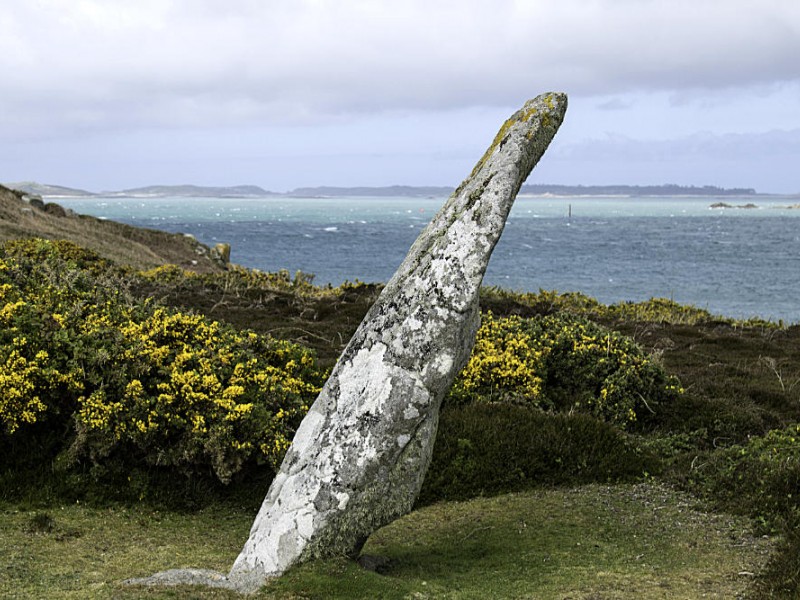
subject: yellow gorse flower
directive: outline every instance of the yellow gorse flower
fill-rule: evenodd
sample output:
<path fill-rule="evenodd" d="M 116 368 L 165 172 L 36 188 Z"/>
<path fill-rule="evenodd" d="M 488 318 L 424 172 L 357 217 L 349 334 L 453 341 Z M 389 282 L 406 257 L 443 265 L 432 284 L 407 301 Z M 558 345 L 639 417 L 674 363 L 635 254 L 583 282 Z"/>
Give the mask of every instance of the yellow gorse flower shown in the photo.
<path fill-rule="evenodd" d="M 323 379 L 310 350 L 248 331 L 239 332 L 205 317 L 165 308 L 150 300 L 139 300 L 126 291 L 127 271 L 118 277 L 116 269 L 93 254 L 67 243 L 29 240 L 0 248 L 0 400 L 0 424 L 9 436 L 56 408 L 65 419 L 73 415 L 78 434 L 73 450 L 92 460 L 100 460 L 115 448 L 134 448 L 151 463 L 189 468 L 211 465 L 224 482 L 248 460 L 280 461 L 298 422 L 319 390 Z M 292 279 L 286 275 L 251 274 L 235 267 L 225 278 L 225 286 L 258 285 L 265 283 L 315 290 L 303 277 Z M 200 278 L 177 267 L 159 267 L 140 276 L 145 280 L 171 278 L 178 282 Z"/>
<path fill-rule="evenodd" d="M 679 385 L 663 373 L 660 368 L 628 338 L 585 320 L 564 314 L 526 319 L 514 316 L 498 318 L 490 312 L 484 313 L 471 358 L 456 381 L 450 395 L 451 402 L 500 401 L 521 403 L 544 409 L 585 410 L 605 419 L 622 425 L 637 420 L 639 410 L 649 410 L 648 397 L 653 405 L 660 398 L 666 398 L 681 392 Z"/>

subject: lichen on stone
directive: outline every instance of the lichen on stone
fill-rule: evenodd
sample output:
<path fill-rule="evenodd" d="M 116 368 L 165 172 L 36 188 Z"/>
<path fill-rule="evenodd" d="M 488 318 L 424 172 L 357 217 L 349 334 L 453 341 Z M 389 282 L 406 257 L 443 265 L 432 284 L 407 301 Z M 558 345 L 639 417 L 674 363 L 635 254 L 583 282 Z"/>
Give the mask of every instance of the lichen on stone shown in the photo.
<path fill-rule="evenodd" d="M 356 554 L 371 532 L 410 511 L 418 495 L 431 457 L 442 399 L 469 358 L 479 324 L 478 293 L 489 260 L 520 186 L 549 144 L 565 114 L 566 95 L 547 94 L 530 101 L 506 121 L 468 178 L 460 185 L 414 243 L 407 256 L 360 325 L 300 427 L 251 529 L 251 534 L 228 576 L 231 581 L 251 581 L 276 576 L 298 562 L 319 557 Z"/>

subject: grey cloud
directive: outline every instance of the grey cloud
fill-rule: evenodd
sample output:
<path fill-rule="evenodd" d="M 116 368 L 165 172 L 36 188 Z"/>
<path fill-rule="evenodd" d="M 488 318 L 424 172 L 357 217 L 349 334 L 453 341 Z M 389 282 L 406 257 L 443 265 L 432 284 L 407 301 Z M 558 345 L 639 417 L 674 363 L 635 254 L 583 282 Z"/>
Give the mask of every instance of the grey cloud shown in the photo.
<path fill-rule="evenodd" d="M 764 157 L 771 155 L 789 155 L 800 156 L 800 128 L 791 130 L 780 130 L 751 134 L 715 134 L 704 132 L 678 138 L 657 140 L 634 139 L 620 135 L 609 135 L 602 139 L 585 140 L 555 147 L 553 152 L 559 159 L 582 160 L 600 160 L 604 157 L 613 157 L 614 161 L 627 159 L 639 162 L 647 161 L 656 162 L 680 156 L 686 157 L 722 160 L 732 160 L 751 159 L 755 156 Z"/>
<path fill-rule="evenodd" d="M 800 3 L 777 0 L 748 1 L 680 0 L 665 2 L 624 0 L 539 2 L 479 1 L 339 2 L 258 2 L 254 0 L 146 2 L 51 0 L 45 3 L 12 0 L 0 25 L 0 116 L 0 123 L 8 132 L 23 123 L 35 123 L 43 130 L 141 126 L 180 126 L 193 123 L 304 122 L 344 113 L 508 105 L 549 88 L 580 95 L 612 95 L 638 90 L 712 89 L 800 79 Z"/>
<path fill-rule="evenodd" d="M 603 110 L 607 110 L 616 111 L 625 110 L 631 108 L 632 104 L 630 101 L 623 100 L 620 98 L 616 97 L 611 99 L 601 102 L 596 105 L 598 109 Z"/>

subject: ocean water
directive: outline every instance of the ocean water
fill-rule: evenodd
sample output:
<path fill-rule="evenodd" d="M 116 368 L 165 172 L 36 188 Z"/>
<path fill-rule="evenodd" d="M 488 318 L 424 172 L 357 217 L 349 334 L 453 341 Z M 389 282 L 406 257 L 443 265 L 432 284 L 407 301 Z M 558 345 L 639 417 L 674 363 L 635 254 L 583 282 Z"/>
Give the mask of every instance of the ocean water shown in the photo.
<path fill-rule="evenodd" d="M 554 290 L 583 292 L 604 302 L 635 301 L 664 297 L 705 308 L 716 314 L 740 318 L 755 316 L 800 323 L 800 209 L 786 208 L 798 199 L 771 197 L 721 199 L 730 204 L 756 203 L 759 208 L 710 209 L 716 198 L 548 198 L 519 196 L 495 251 L 483 283 L 520 291 Z M 417 236 L 446 198 L 121 198 L 58 199 L 61 204 L 78 212 L 140 226 L 192 234 L 205 244 L 231 243 L 233 263 L 269 271 L 282 269 L 315 273 L 315 283 L 337 285 L 344 281 L 385 282 L 393 274 Z"/>

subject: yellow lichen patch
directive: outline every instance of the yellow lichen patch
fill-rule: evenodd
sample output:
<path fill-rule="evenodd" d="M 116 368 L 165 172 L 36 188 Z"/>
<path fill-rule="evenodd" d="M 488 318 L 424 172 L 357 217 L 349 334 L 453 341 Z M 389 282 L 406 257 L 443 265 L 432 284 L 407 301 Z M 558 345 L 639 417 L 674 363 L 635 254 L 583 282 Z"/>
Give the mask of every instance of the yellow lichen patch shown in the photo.
<path fill-rule="evenodd" d="M 547 111 L 556 111 L 555 94 L 550 93 L 539 97 L 529 102 L 521 109 L 504 122 L 489 147 L 474 167 L 467 181 L 471 180 L 477 175 L 497 149 L 502 146 L 512 128 L 520 122 L 528 123 L 538 116 L 540 126 L 530 126 L 525 135 L 530 140 L 543 128 L 549 130 L 553 128 L 554 122 Z M 555 131 L 548 132 L 541 151 L 545 149 Z M 540 110 L 540 108 L 545 108 L 548 110 Z M 460 192 L 461 186 L 456 192 Z"/>

